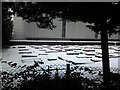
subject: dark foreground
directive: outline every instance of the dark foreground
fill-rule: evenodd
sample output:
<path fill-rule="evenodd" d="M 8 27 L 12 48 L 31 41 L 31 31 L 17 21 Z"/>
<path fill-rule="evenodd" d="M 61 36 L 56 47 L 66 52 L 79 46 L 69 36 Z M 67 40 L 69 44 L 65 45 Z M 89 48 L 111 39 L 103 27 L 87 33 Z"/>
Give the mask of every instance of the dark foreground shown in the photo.
<path fill-rule="evenodd" d="M 20 68 L 22 69 L 18 71 L 20 72 L 12 72 L 3 71 L 1 77 L 2 75 L 2 89 L 0 90 L 65 90 L 69 89 L 76 90 L 108 90 L 105 86 L 103 82 L 102 76 L 102 72 L 100 70 L 97 74 L 96 69 L 97 71 L 100 69 L 97 69 L 93 68 L 96 70 L 91 69 L 87 67 L 82 67 L 76 66 L 68 69 L 69 65 L 68 64 L 66 69 L 65 67 L 64 71 L 61 70 L 60 72 L 57 70 L 59 70 L 58 68 L 52 69 L 49 68 L 45 69 L 41 67 L 41 63 L 39 62 L 34 62 L 34 65 L 30 66 L 25 66 L 21 67 L 10 63 L 8 64 L 12 67 L 10 68 L 16 68 L 13 70 Z M 112 73 L 111 71 L 111 84 L 109 88 L 109 89 L 116 90 L 120 90 L 120 74 L 118 73 Z M 61 77 L 62 74 L 63 74 L 65 75 Z M 60 74 L 61 71 L 63 73 L 61 74 Z M 53 73 L 54 71 L 54 75 L 52 75 Z"/>

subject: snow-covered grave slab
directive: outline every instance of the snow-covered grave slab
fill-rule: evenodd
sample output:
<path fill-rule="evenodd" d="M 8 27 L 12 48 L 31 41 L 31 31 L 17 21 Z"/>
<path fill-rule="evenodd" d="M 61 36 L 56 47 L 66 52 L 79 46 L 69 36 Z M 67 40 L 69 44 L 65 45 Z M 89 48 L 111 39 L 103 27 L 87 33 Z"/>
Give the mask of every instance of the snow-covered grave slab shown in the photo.
<path fill-rule="evenodd" d="M 26 46 L 18 46 L 18 48 L 26 48 Z"/>
<path fill-rule="evenodd" d="M 53 46 L 49 49 L 54 50 L 58 52 L 61 52 L 62 50 L 62 48 L 60 47 L 56 47 L 58 46 L 54 47 Z"/>
<path fill-rule="evenodd" d="M 66 54 L 69 55 L 79 55 L 79 52 L 73 51 L 67 51 Z"/>
<path fill-rule="evenodd" d="M 67 61 L 73 64 L 76 65 L 80 64 L 79 65 L 93 63 L 89 60 L 91 59 L 81 58 L 79 59 L 69 60 Z"/>
<path fill-rule="evenodd" d="M 120 51 L 115 51 L 114 53 L 116 54 L 120 54 Z"/>
<path fill-rule="evenodd" d="M 50 48 L 52 46 L 50 45 L 42 45 L 43 48 Z"/>
<path fill-rule="evenodd" d="M 85 45 L 83 46 L 82 47 L 82 48 L 87 49 L 93 49 L 94 47 L 89 45 Z"/>
<path fill-rule="evenodd" d="M 120 58 L 120 55 L 118 54 L 114 54 L 116 53 L 112 54 L 109 54 L 109 58 Z"/>
<path fill-rule="evenodd" d="M 19 54 L 31 54 L 33 52 L 29 51 L 20 51 Z"/>
<path fill-rule="evenodd" d="M 26 51 L 30 50 L 26 48 L 24 49 L 19 49 L 19 51 Z"/>
<path fill-rule="evenodd" d="M 67 61 L 66 62 L 76 65 L 77 64 L 87 64 L 91 62 L 90 59 L 86 58 L 77 58 L 76 55 L 68 55 L 65 57 L 66 56 L 60 57 L 60 56 L 57 58 L 63 61 Z M 77 54 L 77 56 L 78 56 L 78 55 Z"/>
<path fill-rule="evenodd" d="M 69 45 L 65 47 L 62 48 L 66 51 L 73 51 L 75 48 L 75 46 Z"/>
<path fill-rule="evenodd" d="M 58 55 L 58 59 L 59 59 L 63 61 L 68 61 L 70 59 L 75 59 L 76 57 L 76 55 L 66 55 L 66 53 L 62 54 L 60 54 Z"/>
<path fill-rule="evenodd" d="M 101 47 L 97 45 L 96 45 L 92 48 L 97 49 L 101 49 Z"/>
<path fill-rule="evenodd" d="M 83 49 L 83 51 L 90 52 L 95 52 L 95 49 L 94 48 L 90 49 L 92 48 L 85 48 L 87 49 Z"/>
<path fill-rule="evenodd" d="M 34 47 L 34 49 L 40 49 L 40 47 Z"/>
<path fill-rule="evenodd" d="M 86 55 L 89 55 L 94 56 L 95 54 L 95 52 L 85 52 Z"/>
<path fill-rule="evenodd" d="M 57 51 L 55 50 L 51 50 L 49 49 L 44 52 L 46 53 L 57 53 Z"/>
<path fill-rule="evenodd" d="M 66 48 L 63 50 L 68 51 L 73 51 L 73 49 L 71 48 Z"/>
<path fill-rule="evenodd" d="M 72 49 L 77 51 L 78 50 L 83 50 L 80 48 L 76 48 Z"/>
<path fill-rule="evenodd" d="M 80 64 L 78 65 L 85 64 L 93 63 L 89 60 L 91 59 L 86 58 L 78 58 L 76 59 L 72 59 L 68 60 L 73 64 L 76 65 Z"/>
<path fill-rule="evenodd" d="M 40 53 L 37 55 L 49 55 L 46 53 Z"/>
<path fill-rule="evenodd" d="M 115 52 L 115 50 L 113 50 L 109 49 L 109 53 L 111 54 Z"/>
<path fill-rule="evenodd" d="M 102 54 L 102 50 L 100 49 L 95 49 L 95 52 L 98 53 Z"/>
<path fill-rule="evenodd" d="M 47 60 L 49 61 L 53 61 L 57 60 L 58 57 L 56 56 L 49 55 Z"/>
<path fill-rule="evenodd" d="M 70 47 L 74 49 L 72 50 L 82 50 L 83 46 L 82 48 L 80 45 L 77 45 Z"/>
<path fill-rule="evenodd" d="M 46 49 L 42 48 L 44 49 L 39 49 L 39 51 L 46 51 L 48 49 Z"/>
<path fill-rule="evenodd" d="M 113 50 L 118 50 L 118 47 L 116 46 L 109 46 L 109 51 L 110 49 Z"/>
<path fill-rule="evenodd" d="M 92 56 L 87 55 L 83 53 L 84 54 L 80 54 L 75 57 L 79 58 L 92 58 Z"/>
<path fill-rule="evenodd" d="M 30 62 L 34 63 L 34 61 L 36 61 L 40 62 L 44 64 L 44 62 L 45 61 L 41 60 L 41 58 L 31 58 L 27 59 L 23 59 L 21 60 L 23 64 L 24 63 L 30 63 Z"/>
<path fill-rule="evenodd" d="M 44 46 L 36 45 L 32 45 L 29 47 L 36 49 L 42 49 L 43 47 Z"/>
<path fill-rule="evenodd" d="M 119 51 L 120 53 L 120 47 L 118 46 L 119 47 L 115 47 L 115 51 Z"/>
<path fill-rule="evenodd" d="M 102 58 L 92 57 L 90 60 L 94 62 L 101 62 L 102 60 Z"/>
<path fill-rule="evenodd" d="M 57 58 L 48 58 L 48 61 L 53 61 L 57 60 Z"/>
<path fill-rule="evenodd" d="M 112 52 L 110 53 L 109 54 L 109 58 L 119 58 L 120 56 L 118 53 Z M 98 58 L 102 58 L 102 53 L 96 53 L 95 56 L 96 57 Z"/>
<path fill-rule="evenodd" d="M 102 54 L 101 53 L 97 53 L 96 52 L 95 57 L 100 58 L 102 58 Z"/>
<path fill-rule="evenodd" d="M 53 48 L 49 48 L 57 51 L 60 51 L 63 49 L 59 48 L 55 48 L 57 47 Z"/>
<path fill-rule="evenodd" d="M 35 45 L 30 45 L 30 48 L 36 49 L 40 48 Z"/>
<path fill-rule="evenodd" d="M 59 55 L 62 56 L 62 55 L 55 53 L 49 53 L 49 55 L 45 56 L 46 55 L 42 55 L 41 59 L 44 61 L 44 65 L 55 65 L 53 64 L 60 65 L 65 65 L 67 62 L 59 59 L 58 57 Z M 50 59 L 52 60 L 47 60 Z"/>
<path fill-rule="evenodd" d="M 24 54 L 22 55 L 20 56 L 24 58 L 29 57 L 37 57 L 37 55 L 35 54 Z"/>
<path fill-rule="evenodd" d="M 45 63 L 41 66 L 53 66 L 53 68 L 56 64 L 56 66 L 63 65 L 67 66 L 65 65 L 69 63 L 65 61 L 64 61 L 57 59 L 59 60 L 49 61 L 48 60 L 43 62 Z M 59 67 L 57 67 L 57 68 L 58 68 Z M 55 69 L 56 68 L 54 68 L 54 69 Z"/>

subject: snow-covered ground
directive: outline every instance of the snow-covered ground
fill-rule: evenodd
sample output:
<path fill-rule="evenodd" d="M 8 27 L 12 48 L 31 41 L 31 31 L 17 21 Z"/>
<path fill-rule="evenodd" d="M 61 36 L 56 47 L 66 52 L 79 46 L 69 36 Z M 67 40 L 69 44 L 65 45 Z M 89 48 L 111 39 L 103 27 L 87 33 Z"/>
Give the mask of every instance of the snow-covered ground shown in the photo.
<path fill-rule="evenodd" d="M 101 49 L 99 45 L 13 45 L 15 46 L 11 46 L 7 49 L 3 49 L 2 54 L 2 60 L 0 60 L 2 66 L 2 70 L 8 70 L 10 69 L 8 64 L 7 63 L 12 61 L 13 62 L 18 64 L 16 65 L 22 65 L 20 66 L 28 65 L 32 65 L 34 61 L 40 61 L 44 62 L 43 66 L 50 65 L 66 65 L 68 63 L 76 65 L 87 66 L 98 67 L 102 67 Z M 115 68 L 119 68 L 118 64 L 120 61 L 120 52 L 118 48 L 118 46 L 109 46 L 110 60 L 110 67 Z"/>

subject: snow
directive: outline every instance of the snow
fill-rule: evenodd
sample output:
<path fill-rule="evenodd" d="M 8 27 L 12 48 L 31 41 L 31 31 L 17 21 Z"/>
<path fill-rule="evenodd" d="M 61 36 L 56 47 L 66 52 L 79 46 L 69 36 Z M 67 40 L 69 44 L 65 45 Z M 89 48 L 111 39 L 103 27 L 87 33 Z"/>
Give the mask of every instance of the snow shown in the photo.
<path fill-rule="evenodd" d="M 43 66 L 50 65 L 66 65 L 68 63 L 76 65 L 88 66 L 97 67 L 102 67 L 102 60 L 101 56 L 102 52 L 99 45 L 81 45 L 83 46 L 77 45 L 15 45 L 10 47 L 6 49 L 3 49 L 2 60 L 0 62 L 2 61 L 7 61 L 8 62 L 12 61 L 12 62 L 16 63 L 21 66 L 27 65 L 31 65 L 35 62 L 33 61 L 40 61 L 44 62 Z M 109 48 L 110 56 L 113 56 L 111 57 L 110 58 L 110 67 L 114 68 L 118 68 L 118 64 L 120 56 L 117 52 L 118 52 L 118 47 L 116 46 L 110 46 Z M 4 62 L 1 63 L 2 67 L 2 70 L 9 70 L 10 67 L 9 66 L 7 63 L 2 63 Z M 22 57 L 25 56 L 27 57 Z"/>

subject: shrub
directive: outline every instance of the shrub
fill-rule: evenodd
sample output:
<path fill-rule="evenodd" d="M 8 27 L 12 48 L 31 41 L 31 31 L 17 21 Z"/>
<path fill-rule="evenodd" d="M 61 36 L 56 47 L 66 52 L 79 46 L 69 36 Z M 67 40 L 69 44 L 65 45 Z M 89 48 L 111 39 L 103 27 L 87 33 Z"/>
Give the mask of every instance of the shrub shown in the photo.
<path fill-rule="evenodd" d="M 50 67 L 46 69 L 42 67 L 40 62 L 38 62 L 34 61 L 34 64 L 30 66 L 25 66 L 27 65 L 22 66 L 18 66 L 14 63 L 12 62 L 8 62 L 8 63 L 12 69 L 13 70 L 9 72 L 3 71 L 2 74 L 2 89 L 0 90 L 62 90 L 71 89 L 78 90 L 76 89 L 83 90 L 106 90 L 104 84 L 102 80 L 102 73 L 97 71 L 92 69 L 90 66 L 90 68 L 86 67 L 75 66 L 70 68 L 70 73 L 68 76 L 67 73 L 69 71 L 65 71 L 67 70 L 66 68 L 62 69 L 65 70 L 61 73 L 64 73 L 64 75 L 62 78 L 59 73 L 60 70 L 56 68 L 57 69 L 51 69 Z M 115 90 L 120 90 L 120 76 L 119 74 L 111 73 L 112 79 L 111 84 L 111 88 Z M 53 73 L 56 75 L 52 75 L 54 70 L 55 73 Z"/>

